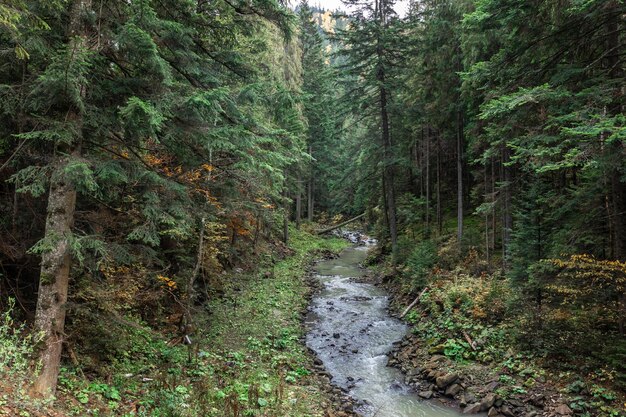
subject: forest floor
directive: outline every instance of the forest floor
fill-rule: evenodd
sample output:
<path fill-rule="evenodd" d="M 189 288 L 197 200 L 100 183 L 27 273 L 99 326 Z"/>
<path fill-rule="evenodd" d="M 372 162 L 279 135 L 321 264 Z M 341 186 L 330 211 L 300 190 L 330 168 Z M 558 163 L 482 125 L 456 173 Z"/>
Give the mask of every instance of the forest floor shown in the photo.
<path fill-rule="evenodd" d="M 280 245 L 262 255 L 258 265 L 247 271 L 237 268 L 229 275 L 222 295 L 199 307 L 194 320 L 198 329 L 193 336 L 194 344 L 189 347 L 179 343 L 171 343 L 173 335 L 158 335 L 138 323 L 133 331 L 140 346 L 135 352 L 127 352 L 131 360 L 111 363 L 112 374 L 105 378 L 86 377 L 79 368 L 68 363 L 61 372 L 57 399 L 46 402 L 33 400 L 26 395 L 27 379 L 8 370 L 0 384 L 0 416 L 181 416 L 217 417 L 250 415 L 259 416 L 340 416 L 331 410 L 341 408 L 343 394 L 329 385 L 328 379 L 304 344 L 303 319 L 312 289 L 307 271 L 313 260 L 322 256 L 331 256 L 349 244 L 345 240 L 321 238 L 302 231 L 292 230 L 288 247 Z"/>

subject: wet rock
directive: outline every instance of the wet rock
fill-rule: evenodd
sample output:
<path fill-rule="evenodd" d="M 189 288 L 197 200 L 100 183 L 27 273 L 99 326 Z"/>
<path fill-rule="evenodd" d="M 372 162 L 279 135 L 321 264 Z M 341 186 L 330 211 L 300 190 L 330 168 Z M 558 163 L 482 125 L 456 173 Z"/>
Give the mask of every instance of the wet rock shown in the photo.
<path fill-rule="evenodd" d="M 333 338 L 338 339 L 340 338 L 340 333 L 333 333 Z"/>
<path fill-rule="evenodd" d="M 443 389 L 444 389 L 456 381 L 459 377 L 460 376 L 456 373 L 450 373 L 443 376 L 436 378 L 436 384 L 438 388 Z"/>
<path fill-rule="evenodd" d="M 469 405 L 463 410 L 463 414 L 475 414 L 480 412 L 481 410 L 481 404 L 479 403 L 474 403 L 470 405 Z"/>
<path fill-rule="evenodd" d="M 555 410 L 556 413 L 560 415 L 569 415 L 573 414 L 573 411 L 565 404 L 560 404 Z"/>
<path fill-rule="evenodd" d="M 418 392 L 418 396 L 425 399 L 429 399 L 433 397 L 433 391 L 429 390 L 427 391 L 420 391 Z"/>
<path fill-rule="evenodd" d="M 471 392 L 465 392 L 461 398 L 460 403 L 461 406 L 465 406 L 472 403 L 476 402 L 477 399 L 476 399 L 475 395 Z"/>
<path fill-rule="evenodd" d="M 505 405 L 501 407 L 500 411 L 504 416 L 509 417 L 514 417 L 515 415 L 511 409 L 507 406 Z"/>
<path fill-rule="evenodd" d="M 481 411 L 485 411 L 493 407 L 494 404 L 496 399 L 496 395 L 492 393 L 488 393 L 480 402 L 481 406 Z"/>
<path fill-rule="evenodd" d="M 459 384 L 453 384 L 449 386 L 448 386 L 445 391 L 445 395 L 451 397 L 455 397 L 462 389 L 461 385 Z"/>
<path fill-rule="evenodd" d="M 353 404 L 349 402 L 344 402 L 342 405 L 342 409 L 347 412 L 352 412 L 353 410 Z"/>
<path fill-rule="evenodd" d="M 500 415 L 499 414 L 495 407 L 491 407 L 488 412 L 488 417 L 494 417 L 498 415 Z"/>

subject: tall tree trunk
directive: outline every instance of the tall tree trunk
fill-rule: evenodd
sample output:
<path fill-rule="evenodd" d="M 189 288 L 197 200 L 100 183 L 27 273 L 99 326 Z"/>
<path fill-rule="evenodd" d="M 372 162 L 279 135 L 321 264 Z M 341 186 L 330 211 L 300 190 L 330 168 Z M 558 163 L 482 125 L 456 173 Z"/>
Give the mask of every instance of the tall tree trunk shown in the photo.
<path fill-rule="evenodd" d="M 425 138 L 426 142 L 425 141 L 426 175 L 426 231 L 425 235 L 428 239 L 430 235 L 430 148 L 431 130 L 429 125 L 427 128 L 427 133 Z"/>
<path fill-rule="evenodd" d="M 437 162 L 436 177 L 437 184 L 436 191 L 436 195 L 437 225 L 438 235 L 441 236 L 442 232 L 442 223 L 441 200 L 441 159 L 440 132 L 438 129 L 436 132 L 437 137 L 436 152 L 436 164 Z"/>
<path fill-rule="evenodd" d="M 64 338 L 64 329 L 71 263 L 70 244 L 76 200 L 76 191 L 72 183 L 65 178 L 64 171 L 69 162 L 70 156 L 55 156 L 49 192 L 45 233 L 45 238 L 54 241 L 52 249 L 42 254 L 41 267 L 35 322 L 36 331 L 43 336 L 39 353 L 39 358 L 41 362 L 41 372 L 38 376 L 33 386 L 33 391 L 37 394 L 45 396 L 55 395 Z M 77 148 L 74 154 L 79 153 Z"/>
<path fill-rule="evenodd" d="M 492 223 L 491 228 L 491 249 L 493 253 L 495 253 L 496 243 L 496 232 L 497 228 L 496 209 L 496 189 L 495 185 L 496 181 L 496 177 L 495 162 L 493 157 L 491 157 L 491 204 L 492 202 L 491 219 Z"/>
<path fill-rule="evenodd" d="M 392 252 L 395 254 L 397 250 L 397 228 L 393 169 L 391 162 L 392 154 L 392 147 L 389 127 L 389 123 L 387 107 L 387 93 L 385 88 L 381 86 L 380 93 L 382 129 L 382 137 L 384 154 L 383 179 L 385 182 L 385 196 L 387 208 L 388 225 L 392 247 Z M 384 73 L 380 78 L 381 82 L 384 82 Z"/>
<path fill-rule="evenodd" d="M 296 189 L 296 212 L 295 216 L 296 228 L 298 229 L 300 228 L 302 213 L 302 197 L 301 182 L 302 182 L 300 173 L 298 173 Z"/>
<path fill-rule="evenodd" d="M 38 355 L 41 365 L 41 370 L 32 387 L 33 394 L 47 396 L 55 395 L 64 338 L 64 330 L 71 264 L 70 244 L 76 203 L 76 190 L 73 184 L 65 175 L 66 168 L 72 159 L 79 157 L 81 151 L 83 116 L 78 108 L 68 110 L 67 118 L 76 124 L 79 136 L 70 144 L 56 151 L 51 164 L 52 169 L 46 214 L 45 238 L 52 247 L 42 255 L 35 323 L 35 329 L 42 337 L 41 346 Z M 86 29 L 83 24 L 83 17 L 91 7 L 91 0 L 75 0 L 71 7 L 69 33 L 72 50 L 81 50 L 88 47 Z M 82 97 L 86 97 L 86 86 L 82 85 L 79 90 Z"/>
<path fill-rule="evenodd" d="M 489 213 L 488 209 L 485 212 L 485 251 L 487 263 L 490 263 L 490 233 L 489 226 L 490 222 Z M 489 199 L 488 195 L 488 166 L 485 161 L 484 168 L 484 176 L 483 180 L 484 184 L 483 188 L 484 192 L 484 200 L 486 203 Z"/>
<path fill-rule="evenodd" d="M 309 222 L 313 222 L 314 208 L 314 194 L 313 190 L 314 180 L 314 175 L 313 164 L 311 164 L 307 189 L 307 218 Z M 312 155 L 312 146 L 309 146 L 309 154 Z"/>
<path fill-rule="evenodd" d="M 284 181 L 282 194 L 284 215 L 283 218 L 283 242 L 287 245 L 289 238 L 289 214 L 290 210 L 289 210 L 288 187 L 288 178 L 286 170 L 284 172 Z"/>
<path fill-rule="evenodd" d="M 612 212 L 610 218 L 613 224 L 611 228 L 614 232 L 613 243 L 613 255 L 616 260 L 626 260 L 626 183 L 622 181 L 622 173 L 626 151 L 622 141 L 616 140 L 607 148 L 611 164 L 610 180 L 611 190 Z M 622 113 L 623 82 L 624 72 L 620 60 L 621 47 L 620 40 L 621 27 L 623 18 L 620 12 L 618 1 L 612 0 L 605 6 L 610 14 L 607 26 L 607 49 L 608 53 L 607 60 L 609 72 L 609 77 L 613 80 L 622 80 L 622 84 L 615 87 L 618 91 L 613 95 L 614 99 L 609 108 L 610 116 L 616 116 Z"/>
<path fill-rule="evenodd" d="M 503 202 L 503 239 L 502 243 L 503 259 L 503 267 L 506 271 L 508 267 L 508 254 L 511 237 L 512 225 L 511 189 L 512 185 L 512 168 L 506 164 L 508 164 L 510 155 L 509 151 L 505 143 L 502 150 L 503 154 L 502 159 L 502 166 L 504 177 Z"/>
<path fill-rule="evenodd" d="M 397 252 L 397 231 L 393 168 L 392 163 L 392 146 L 390 130 L 390 125 L 387 105 L 388 95 L 385 85 L 386 77 L 384 64 L 385 52 L 380 36 L 377 40 L 377 79 L 379 86 L 380 109 L 382 133 L 381 137 L 383 149 L 383 190 L 384 198 L 386 202 L 388 227 L 392 248 L 394 256 Z M 380 27 L 383 31 L 386 27 L 386 18 L 383 0 L 377 0 L 375 6 L 375 14 L 379 19 Z"/>
<path fill-rule="evenodd" d="M 459 246 L 460 248 L 463 236 L 463 200 L 464 196 L 463 191 L 463 118 L 461 110 L 457 111 L 457 237 Z"/>

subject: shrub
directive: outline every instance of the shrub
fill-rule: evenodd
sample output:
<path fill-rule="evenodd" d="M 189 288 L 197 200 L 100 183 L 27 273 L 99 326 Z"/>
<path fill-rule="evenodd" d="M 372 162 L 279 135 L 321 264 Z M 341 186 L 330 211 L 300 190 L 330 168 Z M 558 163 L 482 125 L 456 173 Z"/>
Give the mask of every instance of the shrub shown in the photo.
<path fill-rule="evenodd" d="M 25 377 L 30 367 L 30 361 L 35 345 L 39 340 L 39 336 L 32 334 L 28 334 L 25 330 L 24 325 L 16 326 L 12 318 L 12 312 L 15 305 L 15 300 L 9 297 L 8 309 L 0 314 L 0 373 L 8 375 L 12 377 Z"/>

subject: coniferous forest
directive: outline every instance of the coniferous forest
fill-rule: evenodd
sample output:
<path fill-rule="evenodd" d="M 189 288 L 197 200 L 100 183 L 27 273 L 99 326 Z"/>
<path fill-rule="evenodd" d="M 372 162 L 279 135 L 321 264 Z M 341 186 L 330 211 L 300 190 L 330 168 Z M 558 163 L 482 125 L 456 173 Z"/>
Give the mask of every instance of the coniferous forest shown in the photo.
<path fill-rule="evenodd" d="M 407 324 L 405 339 L 389 341 L 389 365 L 401 370 L 398 383 L 426 403 L 443 404 L 445 412 L 505 416 L 626 416 L 626 0 L 411 0 L 401 8 L 392 0 L 344 0 L 342 11 L 281 0 L 0 0 L 0 416 L 388 416 L 443 416 L 442 411 L 390 414 L 352 395 L 365 380 L 340 380 L 329 363 L 310 349 L 310 311 L 322 288 L 314 268 L 320 259 L 333 260 L 355 241 L 377 239 L 360 266 L 367 280 L 388 295 L 389 314 Z M 343 330 L 326 335 L 339 355 L 359 354 L 343 343 Z"/>

